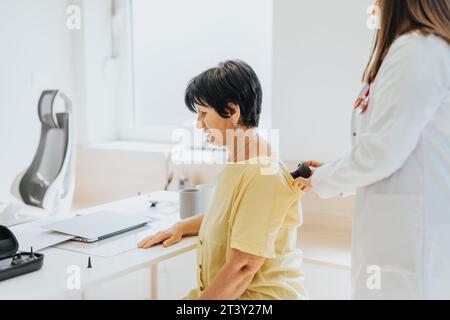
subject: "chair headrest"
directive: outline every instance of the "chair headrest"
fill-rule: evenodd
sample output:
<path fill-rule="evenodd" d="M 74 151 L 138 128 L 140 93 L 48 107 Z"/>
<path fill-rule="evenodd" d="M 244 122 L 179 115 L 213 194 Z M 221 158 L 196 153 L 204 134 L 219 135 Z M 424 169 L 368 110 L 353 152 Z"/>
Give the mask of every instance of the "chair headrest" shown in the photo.
<path fill-rule="evenodd" d="M 58 123 L 57 113 L 54 107 L 55 98 L 58 96 L 62 98 L 65 104 L 65 108 L 66 108 L 65 112 L 70 113 L 71 111 L 71 105 L 70 101 L 63 93 L 58 90 L 46 90 L 42 92 L 39 101 L 38 109 L 39 117 L 40 121 L 44 124 L 51 128 L 59 128 L 60 126 L 59 121 Z"/>

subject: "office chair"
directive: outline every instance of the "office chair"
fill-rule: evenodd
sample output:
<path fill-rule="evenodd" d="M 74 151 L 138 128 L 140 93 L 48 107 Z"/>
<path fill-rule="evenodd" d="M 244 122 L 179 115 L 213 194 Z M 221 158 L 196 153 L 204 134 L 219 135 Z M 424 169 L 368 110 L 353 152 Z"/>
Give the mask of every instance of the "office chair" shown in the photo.
<path fill-rule="evenodd" d="M 13 203 L 1 213 L 4 220 L 7 216 L 18 219 L 29 217 L 39 218 L 58 213 L 66 212 L 70 209 L 73 198 L 75 183 L 75 141 L 73 123 L 72 104 L 66 95 L 58 90 L 47 90 L 42 93 L 39 101 L 38 112 L 41 123 L 41 132 L 40 139 L 36 153 L 29 167 L 16 177 L 11 188 L 11 193 L 22 202 L 22 207 L 17 203 Z M 55 101 L 57 97 L 62 99 L 64 106 L 64 111 L 56 110 Z"/>

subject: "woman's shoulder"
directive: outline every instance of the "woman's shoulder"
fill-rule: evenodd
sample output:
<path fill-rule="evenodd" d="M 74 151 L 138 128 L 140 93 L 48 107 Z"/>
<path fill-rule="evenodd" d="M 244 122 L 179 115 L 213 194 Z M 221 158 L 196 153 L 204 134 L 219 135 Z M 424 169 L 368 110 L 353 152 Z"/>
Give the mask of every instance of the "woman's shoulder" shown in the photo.
<path fill-rule="evenodd" d="M 252 158 L 240 163 L 244 165 L 246 174 L 250 176 L 261 175 L 266 176 L 270 176 L 277 175 L 280 170 L 280 166 L 281 162 L 277 159 L 273 157 L 267 156 L 259 156 Z"/>
<path fill-rule="evenodd" d="M 401 36 L 396 39 L 389 50 L 384 60 L 377 77 L 376 83 L 386 83 L 386 79 L 394 77 L 401 77 L 405 75 L 412 79 L 432 77 L 436 78 L 440 75 L 439 79 L 445 82 L 449 82 L 450 58 L 450 47 L 444 39 L 433 34 L 425 35 L 418 32 L 412 32 Z"/>
<path fill-rule="evenodd" d="M 404 55 L 415 55 L 417 56 L 425 54 L 434 54 L 441 55 L 445 59 L 449 59 L 450 49 L 450 44 L 445 40 L 441 37 L 434 34 L 423 34 L 417 31 L 413 31 L 403 35 L 397 38 L 392 45 L 388 55 L 392 56 L 396 53 L 401 53 Z"/>
<path fill-rule="evenodd" d="M 296 189 L 292 186 L 293 179 L 285 165 L 278 159 L 271 157 L 257 157 L 248 162 L 244 171 L 243 180 L 249 183 L 258 184 L 269 185 L 273 188 L 276 188 L 284 190 L 288 192 L 295 192 Z"/>

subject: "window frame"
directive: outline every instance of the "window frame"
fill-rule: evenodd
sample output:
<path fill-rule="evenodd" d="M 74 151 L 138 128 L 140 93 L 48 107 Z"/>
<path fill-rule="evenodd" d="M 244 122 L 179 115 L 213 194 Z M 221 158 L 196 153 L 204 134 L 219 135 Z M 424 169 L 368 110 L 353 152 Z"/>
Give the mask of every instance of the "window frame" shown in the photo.
<path fill-rule="evenodd" d="M 187 126 L 165 124 L 144 124 L 139 122 L 136 118 L 137 112 L 135 100 L 134 73 L 134 61 L 133 50 L 134 46 L 133 39 L 133 0 L 124 1 L 112 0 L 116 2 L 116 7 L 121 13 L 120 17 L 121 23 L 116 41 L 118 46 L 119 70 L 120 85 L 119 86 L 119 118 L 117 119 L 118 127 L 118 139 L 123 140 L 140 141 L 166 143 L 177 143 L 171 136 L 176 130 L 183 129 L 193 133 L 194 129 L 193 125 Z M 272 65 L 270 65 L 268 75 L 270 79 L 265 89 L 265 115 L 261 116 L 260 124 L 259 128 L 271 129 L 273 120 L 272 117 L 272 107 L 273 99 L 272 94 L 273 78 Z M 218 148 L 208 143 L 204 143 L 199 149 L 216 149 Z M 272 37 L 273 29 L 272 27 L 269 37 L 273 47 L 273 41 Z M 274 54 L 270 51 L 270 60 L 271 62 Z"/>
<path fill-rule="evenodd" d="M 145 141 L 152 142 L 172 143 L 177 142 L 170 138 L 174 131 L 183 127 L 173 125 L 155 124 L 150 125 L 139 123 L 136 118 L 137 113 L 135 99 L 134 74 L 134 67 L 135 67 L 133 55 L 134 42 L 133 35 L 133 26 L 132 22 L 133 16 L 133 0 L 119 1 L 117 7 L 121 13 L 120 19 L 122 25 L 117 35 L 118 48 L 120 64 L 119 71 L 120 78 L 119 101 L 119 117 L 118 121 L 119 127 L 119 140 Z M 192 130 L 192 127 L 185 127 L 186 130 Z"/>

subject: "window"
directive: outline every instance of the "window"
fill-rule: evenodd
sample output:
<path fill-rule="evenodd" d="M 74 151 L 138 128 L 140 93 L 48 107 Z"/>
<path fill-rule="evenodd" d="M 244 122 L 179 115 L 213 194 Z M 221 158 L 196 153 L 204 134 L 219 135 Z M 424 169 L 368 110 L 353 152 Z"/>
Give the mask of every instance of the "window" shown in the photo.
<path fill-rule="evenodd" d="M 188 82 L 192 77 L 224 60 L 237 58 L 248 62 L 257 72 L 263 86 L 264 94 L 262 125 L 267 126 L 270 118 L 271 92 L 272 13 L 272 0 L 131 0 L 127 22 L 129 38 L 125 43 L 129 48 L 129 78 L 130 82 L 128 94 L 130 103 L 125 106 L 124 117 L 121 117 L 121 139 L 128 139 L 170 141 L 173 129 L 193 126 L 195 117 L 184 107 L 184 91 Z"/>

